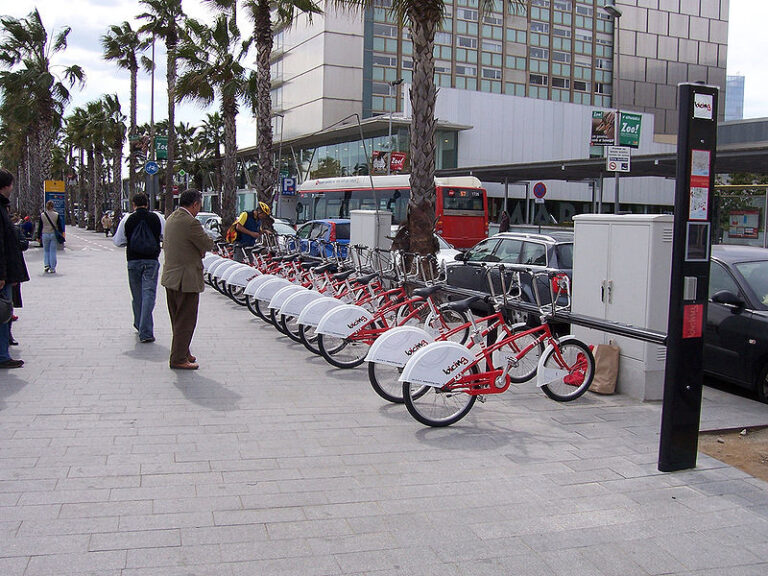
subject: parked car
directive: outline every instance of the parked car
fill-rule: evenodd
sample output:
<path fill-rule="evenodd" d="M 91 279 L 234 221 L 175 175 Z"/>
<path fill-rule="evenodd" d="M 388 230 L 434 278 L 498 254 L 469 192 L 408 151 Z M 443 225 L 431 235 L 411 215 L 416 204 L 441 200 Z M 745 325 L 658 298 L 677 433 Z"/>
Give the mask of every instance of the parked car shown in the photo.
<path fill-rule="evenodd" d="M 210 212 L 202 212 L 202 211 L 197 214 L 196 218 L 200 221 L 203 226 L 211 219 L 214 218 L 221 220 L 220 216 L 218 214 Z"/>
<path fill-rule="evenodd" d="M 706 374 L 732 383 L 755 392 L 760 401 L 768 403 L 768 249 L 746 246 L 716 245 L 712 247 L 709 286 L 709 300 L 704 338 L 704 354 L 703 367 Z"/>
<path fill-rule="evenodd" d="M 502 263 L 506 264 L 523 265 L 535 271 L 548 269 L 556 269 L 571 277 L 573 262 L 573 234 L 568 232 L 545 234 L 533 234 L 513 232 L 506 232 L 497 234 L 480 242 L 465 252 L 456 256 L 457 263 L 447 267 L 447 281 L 449 285 L 489 294 L 490 290 L 486 275 L 487 267 L 482 265 Z M 523 274 L 521 278 L 522 300 L 529 303 L 536 303 L 531 275 Z M 550 292 L 546 278 L 539 277 L 537 285 L 542 304 L 550 301 Z M 501 284 L 498 272 L 492 271 L 491 276 L 495 293 L 500 292 Z M 512 272 L 505 276 L 507 289 L 511 286 Z M 485 312 L 489 308 L 482 303 L 477 303 L 478 311 Z M 537 319 L 532 315 L 527 320 L 533 322 Z"/>
<path fill-rule="evenodd" d="M 221 224 L 222 220 L 220 216 L 215 215 L 208 218 L 203 224 L 203 229 L 208 236 L 215 240 L 219 240 L 223 235 Z"/>
<path fill-rule="evenodd" d="M 350 238 L 350 219 L 324 219 L 322 220 L 314 220 L 306 222 L 297 229 L 296 234 L 300 241 L 302 251 L 314 256 L 320 256 L 320 247 L 316 240 L 321 240 L 325 242 L 336 242 L 339 246 L 340 257 L 346 257 Z M 325 256 L 331 256 L 331 247 L 326 247 Z"/>
<path fill-rule="evenodd" d="M 456 264 L 455 256 L 461 253 L 461 251 L 456 249 L 453 245 L 449 243 L 439 235 L 435 234 L 436 239 L 438 240 L 439 248 L 436 256 L 439 263 L 445 263 L 446 266 Z"/>

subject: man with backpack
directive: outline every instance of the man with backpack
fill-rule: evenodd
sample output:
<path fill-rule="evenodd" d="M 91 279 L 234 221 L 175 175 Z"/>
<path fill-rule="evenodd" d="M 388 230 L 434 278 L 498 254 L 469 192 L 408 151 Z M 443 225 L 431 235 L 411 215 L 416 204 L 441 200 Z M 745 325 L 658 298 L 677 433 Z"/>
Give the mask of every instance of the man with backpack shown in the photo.
<path fill-rule="evenodd" d="M 133 324 L 139 335 L 140 343 L 150 343 L 155 341 L 153 330 L 153 312 L 155 304 L 159 267 L 158 257 L 161 251 L 160 244 L 164 227 L 164 220 L 157 214 L 148 210 L 148 197 L 142 193 L 136 193 L 132 199 L 133 212 L 122 219 L 113 237 L 113 243 L 117 246 L 127 246 L 126 252 L 129 283 L 132 296 Z"/>

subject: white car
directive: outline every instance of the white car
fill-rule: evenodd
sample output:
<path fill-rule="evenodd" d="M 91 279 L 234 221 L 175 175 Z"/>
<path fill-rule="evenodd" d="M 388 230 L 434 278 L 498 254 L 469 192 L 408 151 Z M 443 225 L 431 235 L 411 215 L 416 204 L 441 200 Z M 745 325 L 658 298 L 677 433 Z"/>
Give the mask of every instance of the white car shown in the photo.
<path fill-rule="evenodd" d="M 435 234 L 439 244 L 439 249 L 436 255 L 439 264 L 448 266 L 456 263 L 455 256 L 461 252 L 437 234 Z"/>

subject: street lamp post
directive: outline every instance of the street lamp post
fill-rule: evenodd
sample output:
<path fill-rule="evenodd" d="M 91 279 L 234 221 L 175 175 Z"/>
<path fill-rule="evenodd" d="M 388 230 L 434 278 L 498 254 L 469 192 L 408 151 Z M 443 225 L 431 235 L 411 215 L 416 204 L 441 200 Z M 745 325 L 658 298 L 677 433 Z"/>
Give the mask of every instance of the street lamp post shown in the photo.
<path fill-rule="evenodd" d="M 391 108 L 389 114 L 388 137 L 388 141 L 387 141 L 389 150 L 388 151 L 387 175 L 391 175 L 391 157 L 393 145 L 392 144 L 392 123 L 393 111 Z M 402 84 L 404 80 L 401 78 L 394 81 L 389 82 L 389 85 L 394 88 Z M 395 102 L 395 108 L 397 105 L 397 96 Z"/>
<path fill-rule="evenodd" d="M 619 83 L 619 41 L 620 19 L 622 15 L 622 11 L 614 3 L 610 2 L 603 7 L 604 11 L 611 16 L 614 24 L 613 77 L 613 105 L 616 109 L 616 117 L 614 126 L 615 138 L 615 144 L 619 144 L 620 122 Z M 614 172 L 615 192 L 614 209 L 614 213 L 620 213 L 620 177 L 619 172 Z"/>

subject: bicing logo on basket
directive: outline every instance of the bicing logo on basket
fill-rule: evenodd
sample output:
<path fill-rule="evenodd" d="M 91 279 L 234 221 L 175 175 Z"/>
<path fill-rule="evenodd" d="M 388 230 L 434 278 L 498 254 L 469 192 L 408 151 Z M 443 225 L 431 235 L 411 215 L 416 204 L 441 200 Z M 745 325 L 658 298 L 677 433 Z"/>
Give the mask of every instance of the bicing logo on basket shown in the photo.
<path fill-rule="evenodd" d="M 465 357 L 461 357 L 446 368 L 443 369 L 444 374 L 449 375 L 459 368 L 468 364 L 469 360 Z"/>
<path fill-rule="evenodd" d="M 416 351 L 422 348 L 428 344 L 428 342 L 424 339 L 423 339 L 415 345 L 409 349 L 405 351 L 405 355 L 409 356 L 413 355 Z"/>

